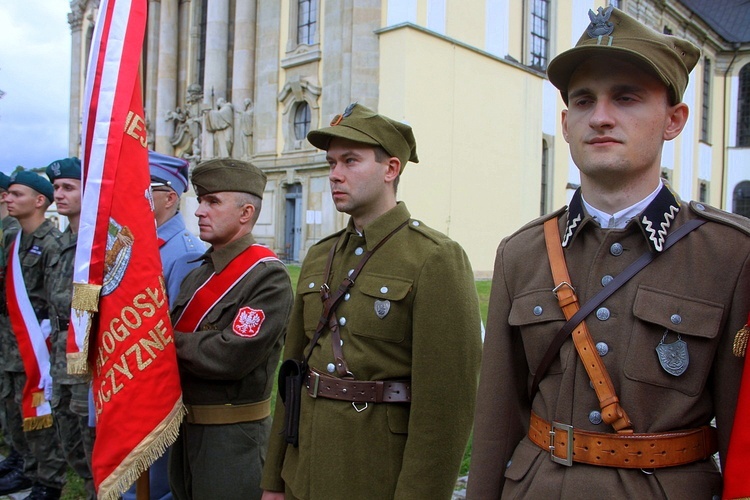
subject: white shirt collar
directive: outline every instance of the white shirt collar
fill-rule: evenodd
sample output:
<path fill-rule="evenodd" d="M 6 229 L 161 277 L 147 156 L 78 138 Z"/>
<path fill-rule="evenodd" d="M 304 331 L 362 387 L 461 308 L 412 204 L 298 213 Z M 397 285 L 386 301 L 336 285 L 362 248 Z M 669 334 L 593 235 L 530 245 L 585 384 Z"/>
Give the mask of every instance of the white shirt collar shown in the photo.
<path fill-rule="evenodd" d="M 644 199 L 614 214 L 609 214 L 598 209 L 589 204 L 582 195 L 582 201 L 586 210 L 591 216 L 602 228 L 615 229 L 622 229 L 635 217 L 639 214 L 655 199 L 662 187 L 662 182 L 660 181 L 656 189 Z"/>

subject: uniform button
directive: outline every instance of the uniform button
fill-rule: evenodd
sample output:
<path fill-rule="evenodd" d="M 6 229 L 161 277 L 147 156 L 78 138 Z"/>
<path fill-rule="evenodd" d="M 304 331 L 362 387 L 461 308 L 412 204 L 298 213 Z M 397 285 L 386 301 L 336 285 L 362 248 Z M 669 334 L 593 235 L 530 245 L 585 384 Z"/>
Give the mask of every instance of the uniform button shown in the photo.
<path fill-rule="evenodd" d="M 420 222 L 415 220 L 413 222 L 412 220 L 412 225 L 416 227 L 418 227 L 420 224 Z"/>
<path fill-rule="evenodd" d="M 315 284 L 314 282 L 310 282 L 308 286 L 308 288 L 312 289 L 313 287 L 314 289 Z"/>
<path fill-rule="evenodd" d="M 357 247 L 354 252 L 356 256 L 362 255 L 364 251 L 362 247 Z"/>
<path fill-rule="evenodd" d="M 604 321 L 608 320 L 610 317 L 610 311 L 605 307 L 601 307 L 596 311 L 596 315 L 599 320 Z"/>
<path fill-rule="evenodd" d="M 382 286 L 384 287 L 381 287 L 380 291 L 382 294 L 386 294 L 388 291 L 389 290 L 387 286 Z"/>
<path fill-rule="evenodd" d="M 341 317 L 339 320 L 339 325 L 341 326 L 345 326 L 347 321 L 345 317 Z"/>
<path fill-rule="evenodd" d="M 589 420 L 592 424 L 597 425 L 601 423 L 602 421 L 602 417 L 600 411 L 594 410 L 590 412 L 589 416 Z"/>
<path fill-rule="evenodd" d="M 696 203 L 695 206 L 698 210 L 703 211 L 707 210 L 706 209 L 706 208 L 703 204 L 699 203 Z"/>
<path fill-rule="evenodd" d="M 351 296 L 350 293 L 346 293 L 344 297 L 344 299 L 345 301 L 349 301 Z"/>
<path fill-rule="evenodd" d="M 602 277 L 601 282 L 602 286 L 605 286 L 609 284 L 614 278 L 610 275 L 606 275 Z"/>
<path fill-rule="evenodd" d="M 327 368 L 326 368 L 329 373 L 334 373 L 335 371 L 335 365 L 332 363 L 328 363 Z"/>
<path fill-rule="evenodd" d="M 678 314 L 673 314 L 670 318 L 670 319 L 673 324 L 678 325 L 681 323 L 682 319 L 680 315 Z"/>
<path fill-rule="evenodd" d="M 597 342 L 595 346 L 597 351 L 600 356 L 604 356 L 608 353 L 609 349 L 608 344 L 604 342 Z"/>
<path fill-rule="evenodd" d="M 594 389 L 594 386 L 593 381 L 590 380 L 589 383 L 591 389 Z"/>
<path fill-rule="evenodd" d="M 512 464 L 512 460 L 509 460 L 506 465 L 506 468 L 509 468 Z"/>
<path fill-rule="evenodd" d="M 350 276 L 354 273 L 354 269 L 350 269 L 347 274 L 349 276 Z"/>
<path fill-rule="evenodd" d="M 615 243 L 611 245 L 610 249 L 610 253 L 614 256 L 620 256 L 623 252 L 623 246 L 619 243 Z"/>
<path fill-rule="evenodd" d="M 343 340 L 344 339 L 340 340 L 340 345 L 343 346 L 344 342 Z"/>
<path fill-rule="evenodd" d="M 533 314 L 536 316 L 538 316 L 542 315 L 543 312 L 543 308 L 540 306 L 538 305 L 533 308 Z"/>

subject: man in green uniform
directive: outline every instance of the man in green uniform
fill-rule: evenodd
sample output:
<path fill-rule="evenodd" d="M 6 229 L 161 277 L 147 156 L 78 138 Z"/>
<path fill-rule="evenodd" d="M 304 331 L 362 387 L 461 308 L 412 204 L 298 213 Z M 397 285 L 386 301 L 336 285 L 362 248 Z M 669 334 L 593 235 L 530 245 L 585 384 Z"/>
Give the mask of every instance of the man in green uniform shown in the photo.
<path fill-rule="evenodd" d="M 14 335 L 2 340 L 6 353 L 6 364 L 3 368 L 12 383 L 11 395 L 20 409 L 28 404 L 24 397 L 24 386 L 26 382 L 26 365 L 37 361 L 28 359 L 30 353 L 27 349 L 22 358 L 17 338 L 23 334 L 13 317 L 11 299 L 7 298 L 10 288 L 14 287 L 18 296 L 24 288 L 33 311 L 20 319 L 31 327 L 39 328 L 47 336 L 50 331 L 49 311 L 46 288 L 50 273 L 59 260 L 61 245 L 61 234 L 51 221 L 45 218 L 45 212 L 53 200 L 53 188 L 49 181 L 32 172 L 22 171 L 12 175 L 6 199 L 9 214 L 17 218 L 21 227 L 21 234 L 7 250 L 7 262 L 17 258 L 21 272 L 19 286 L 14 286 L 10 279 L 6 279 L 6 298 Z M 67 469 L 55 428 L 51 421 L 42 417 L 31 418 L 23 411 L 25 438 L 32 455 L 25 458 L 24 470 L 33 482 L 30 499 L 54 499 L 59 497 L 66 478 Z M 31 405 L 38 409 L 48 405 L 51 398 L 52 383 L 48 373 L 42 373 L 41 384 L 39 388 L 43 390 L 43 401 L 36 402 Z M 21 449 L 23 445 L 14 438 L 14 447 Z M 4 483 L 0 478 L 0 490 Z"/>
<path fill-rule="evenodd" d="M 562 131 L 581 176 L 581 185 L 568 207 L 526 225 L 499 244 L 489 308 L 467 498 L 485 499 L 508 498 L 720 498 L 723 479 L 711 455 L 718 449 L 722 461 L 726 458 L 743 361 L 732 354 L 735 334 L 745 323 L 750 296 L 750 224 L 748 220 L 696 202 L 681 202 L 660 178 L 663 142 L 676 138 L 687 124 L 688 108 L 682 101 L 689 74 L 701 55 L 699 49 L 689 42 L 654 31 L 624 13 L 611 7 L 588 13 L 591 23 L 574 48 L 559 55 L 549 63 L 548 74 L 568 107 L 562 114 Z M 584 311 L 590 298 L 618 287 L 612 295 L 592 307 L 592 314 L 559 344 L 552 342 L 567 320 L 561 308 L 569 309 L 575 293 Z M 570 279 L 554 279 L 550 263 L 559 263 L 556 252 L 563 253 Z M 628 267 L 643 257 L 648 266 L 626 281 Z M 675 238 L 691 227 L 692 231 L 667 248 Z M 552 251 L 545 250 L 545 231 Z"/>
<path fill-rule="evenodd" d="M 172 311 L 174 334 L 184 400 L 188 412 L 170 456 L 170 486 L 176 499 L 209 498 L 248 500 L 260 498 L 260 474 L 265 460 L 270 421 L 270 397 L 292 303 L 291 283 L 286 267 L 269 249 L 255 242 L 252 231 L 260 212 L 267 177 L 261 170 L 249 163 L 222 157 L 196 166 L 191 179 L 200 203 L 195 213 L 199 220 L 200 238 L 212 246 L 201 258 L 203 263 L 184 279 Z"/>
<path fill-rule="evenodd" d="M 59 214 L 67 217 L 69 223 L 62 235 L 62 246 L 59 259 L 50 272 L 48 283 L 48 300 L 52 328 L 51 339 L 50 370 L 53 382 L 52 408 L 61 443 L 67 462 L 84 481 L 87 498 L 96 498 L 91 469 L 91 459 L 94 441 L 94 429 L 88 426 L 88 400 L 90 381 L 87 376 L 68 374 L 66 354 L 73 285 L 73 277 L 77 238 L 81 209 L 81 162 L 77 157 L 61 159 L 51 163 L 45 171 L 54 188 L 54 199 Z"/>
<path fill-rule="evenodd" d="M 360 104 L 352 104 L 326 128 L 308 133 L 308 141 L 327 152 L 331 193 L 337 210 L 351 215 L 347 228 L 320 241 L 310 249 L 302 268 L 283 357 L 300 361 L 309 355 L 309 369 L 301 395 L 298 446 L 284 438 L 285 406 L 277 402 L 267 465 L 263 477 L 264 498 L 334 499 L 369 498 L 450 499 L 471 428 L 480 356 L 480 315 L 472 268 L 461 246 L 410 215 L 404 203 L 396 201 L 396 186 L 407 161 L 417 162 L 416 143 L 410 126 L 378 114 Z M 330 296 L 341 297 L 332 315 Z"/>

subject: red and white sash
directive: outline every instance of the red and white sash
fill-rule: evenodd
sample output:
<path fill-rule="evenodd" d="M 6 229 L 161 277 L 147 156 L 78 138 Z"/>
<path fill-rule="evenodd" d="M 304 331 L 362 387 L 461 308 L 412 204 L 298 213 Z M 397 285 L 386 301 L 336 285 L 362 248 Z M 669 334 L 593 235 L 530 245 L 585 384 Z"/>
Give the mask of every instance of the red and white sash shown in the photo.
<path fill-rule="evenodd" d="M 50 368 L 49 351 L 47 340 L 37 319 L 28 295 L 21 268 L 18 252 L 22 231 L 19 230 L 15 240 L 9 252 L 7 269 L 8 277 L 6 288 L 6 300 L 12 328 L 17 340 L 26 375 L 26 381 L 23 391 L 22 403 L 23 425 L 25 431 L 47 428 L 52 425 L 52 419 L 50 403 L 44 399 L 44 392 L 39 387 L 42 376 L 48 377 Z"/>
<path fill-rule="evenodd" d="M 192 332 L 197 331 L 198 327 L 204 318 L 221 299 L 259 263 L 269 261 L 279 260 L 275 253 L 265 246 L 255 244 L 250 246 L 237 256 L 219 273 L 213 273 L 196 291 L 181 313 L 174 326 L 175 331 Z"/>

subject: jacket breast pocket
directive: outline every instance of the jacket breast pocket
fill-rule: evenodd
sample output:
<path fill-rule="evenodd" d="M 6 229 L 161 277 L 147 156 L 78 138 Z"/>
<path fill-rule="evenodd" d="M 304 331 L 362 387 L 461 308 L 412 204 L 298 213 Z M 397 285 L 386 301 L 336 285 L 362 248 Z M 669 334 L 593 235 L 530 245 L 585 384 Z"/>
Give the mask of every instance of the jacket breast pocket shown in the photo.
<path fill-rule="evenodd" d="M 556 298 L 550 289 L 541 289 L 527 292 L 514 297 L 508 320 L 509 324 L 520 331 L 529 368 L 533 375 L 536 371 L 538 366 L 556 334 L 565 322 L 565 318 Z M 563 368 L 560 360 L 565 358 L 565 351 L 569 348 L 564 345 L 560 354 L 554 358 L 546 373 L 550 374 L 562 372 Z"/>
<path fill-rule="evenodd" d="M 356 295 L 351 304 L 352 309 L 356 314 L 356 319 L 351 328 L 352 333 L 359 336 L 390 342 L 402 342 L 405 338 L 406 332 L 411 330 L 411 298 L 409 294 L 413 284 L 412 280 L 399 277 L 373 274 L 359 276 L 351 295 Z"/>
<path fill-rule="evenodd" d="M 296 293 L 303 300 L 303 317 L 304 329 L 309 339 L 312 338 L 322 314 L 323 307 L 320 293 L 320 289 L 324 282 L 324 276 L 321 272 L 320 274 L 307 275 L 299 278 Z"/>
<path fill-rule="evenodd" d="M 635 321 L 626 359 L 624 373 L 629 379 L 679 391 L 689 396 L 696 396 L 702 391 L 710 370 L 718 342 L 718 336 L 724 309 L 722 304 L 674 294 L 642 285 L 637 292 L 633 307 Z M 679 364 L 687 358 L 687 367 L 684 372 L 678 375 L 672 375 L 662 368 L 656 348 L 663 341 L 666 347 L 672 349 Z M 685 343 L 686 349 L 676 349 L 678 337 Z"/>

